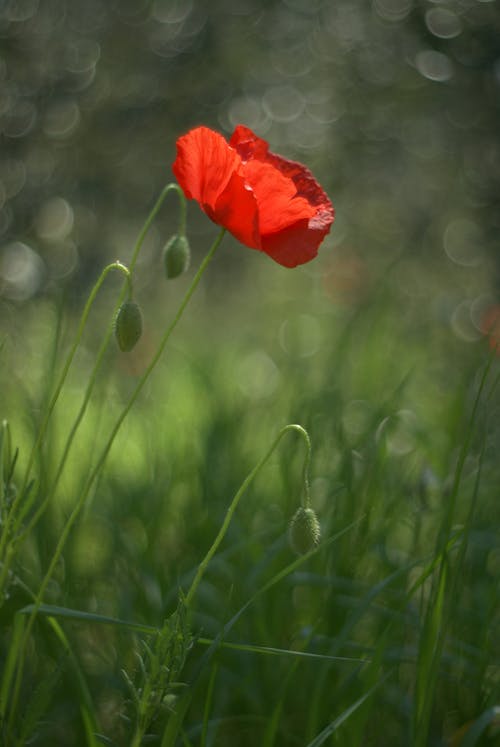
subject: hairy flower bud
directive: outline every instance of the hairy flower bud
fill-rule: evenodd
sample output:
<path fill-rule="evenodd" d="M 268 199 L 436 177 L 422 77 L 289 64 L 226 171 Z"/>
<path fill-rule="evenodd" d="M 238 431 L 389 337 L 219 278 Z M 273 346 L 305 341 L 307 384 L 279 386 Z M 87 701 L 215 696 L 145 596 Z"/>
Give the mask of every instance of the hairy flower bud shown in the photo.
<path fill-rule="evenodd" d="M 140 338 L 142 333 L 142 314 L 138 305 L 133 301 L 126 301 L 119 307 L 115 320 L 115 335 L 120 349 L 124 352 L 128 352 L 132 350 Z"/>
<path fill-rule="evenodd" d="M 315 548 L 319 544 L 320 538 L 320 526 L 314 510 L 310 508 L 300 507 L 294 515 L 291 520 L 289 528 L 289 541 L 292 548 L 297 554 L 304 554 Z"/>
<path fill-rule="evenodd" d="M 187 239 L 185 235 L 175 234 L 167 243 L 164 250 L 164 265 L 167 278 L 172 279 L 177 277 L 183 273 L 188 269 L 190 261 L 190 247 Z"/>

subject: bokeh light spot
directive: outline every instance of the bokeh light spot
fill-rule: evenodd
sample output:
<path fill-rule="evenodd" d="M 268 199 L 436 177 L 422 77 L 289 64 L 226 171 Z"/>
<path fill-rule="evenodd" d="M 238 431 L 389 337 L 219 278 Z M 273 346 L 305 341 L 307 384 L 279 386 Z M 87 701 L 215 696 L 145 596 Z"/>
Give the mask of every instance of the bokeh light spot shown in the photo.
<path fill-rule="evenodd" d="M 449 222 L 444 232 L 443 242 L 445 251 L 448 257 L 454 262 L 462 266 L 471 267 L 481 264 L 483 260 L 482 246 L 483 240 L 482 233 L 479 226 L 470 219 L 460 218 Z"/>
<path fill-rule="evenodd" d="M 440 7 L 428 9 L 425 16 L 425 20 L 427 27 L 431 33 L 437 37 L 448 39 L 458 36 L 461 32 L 462 28 L 460 20 L 454 12 L 446 8 Z"/>
<path fill-rule="evenodd" d="M 74 73 L 83 73 L 94 68 L 98 61 L 100 56 L 100 47 L 99 43 L 92 39 L 75 39 L 67 47 L 65 55 L 65 65 L 67 70 Z"/>
<path fill-rule="evenodd" d="M 450 321 L 451 327 L 456 337 L 465 342 L 472 343 L 480 339 L 481 334 L 477 329 L 473 321 L 472 314 L 472 304 L 470 300 L 465 300 L 456 306 L 452 313 Z"/>
<path fill-rule="evenodd" d="M 292 356 L 303 358 L 314 355 L 320 347 L 322 339 L 322 333 L 318 320 L 310 315 L 302 314 L 285 320 L 280 327 L 279 335 L 279 339 L 281 346 L 285 352 Z"/>
<path fill-rule="evenodd" d="M 438 51 L 428 49 L 419 51 L 415 58 L 416 67 L 420 74 L 430 80 L 438 82 L 444 82 L 450 79 L 453 74 L 453 66 L 451 61 L 448 56 Z"/>
<path fill-rule="evenodd" d="M 389 452 L 396 456 L 403 456 L 409 453 L 415 449 L 418 423 L 417 417 L 413 411 L 408 409 L 401 409 L 391 416 L 384 418 L 378 427 L 376 433 L 376 439 L 377 443 L 383 442 Z"/>
<path fill-rule="evenodd" d="M 304 98 L 294 86 L 286 85 L 269 88 L 264 94 L 262 100 L 262 104 L 265 111 L 274 121 L 283 123 L 290 122 L 300 116 L 305 106 Z"/>
<path fill-rule="evenodd" d="M 279 370 L 273 360 L 264 351 L 258 350 L 250 353 L 243 358 L 237 369 L 237 378 L 239 387 L 243 393 L 251 399 L 256 400 L 270 396 L 274 393 L 278 385 L 280 378 Z"/>
<path fill-rule="evenodd" d="M 35 228 L 39 237 L 48 241 L 56 241 L 66 238 L 70 233 L 73 227 L 74 218 L 72 209 L 68 202 L 62 198 L 56 197 L 45 202 L 40 209 L 35 219 Z"/>
<path fill-rule="evenodd" d="M 238 124 L 244 123 L 251 129 L 262 134 L 266 132 L 269 126 L 271 120 L 264 110 L 259 99 L 251 96 L 242 96 L 234 99 L 230 102 L 227 115 L 229 124 L 231 130 Z"/>
<path fill-rule="evenodd" d="M 374 0 L 373 5 L 376 11 L 384 20 L 396 22 L 401 21 L 410 13 L 413 5 L 413 0 Z"/>
<path fill-rule="evenodd" d="M 45 134 L 54 138 L 64 138 L 70 136 L 77 127 L 80 121 L 80 111 L 77 103 L 72 99 L 57 102 L 53 104 L 46 113 L 43 126 Z"/>
<path fill-rule="evenodd" d="M 40 287 L 45 270 L 43 262 L 37 253 L 24 243 L 16 241 L 3 247 L 0 253 L 0 295 L 12 300 L 23 301 L 33 296 Z"/>
<path fill-rule="evenodd" d="M 345 406 L 342 416 L 342 425 L 347 434 L 352 437 L 360 436 L 368 429 L 372 413 L 372 408 L 369 402 L 364 400 L 353 400 Z"/>
<path fill-rule="evenodd" d="M 33 102 L 29 100 L 19 98 L 13 101 L 12 105 L 5 117 L 3 125 L 3 130 L 5 135 L 11 138 L 20 138 L 26 136 L 34 127 L 37 117 L 37 110 Z"/>

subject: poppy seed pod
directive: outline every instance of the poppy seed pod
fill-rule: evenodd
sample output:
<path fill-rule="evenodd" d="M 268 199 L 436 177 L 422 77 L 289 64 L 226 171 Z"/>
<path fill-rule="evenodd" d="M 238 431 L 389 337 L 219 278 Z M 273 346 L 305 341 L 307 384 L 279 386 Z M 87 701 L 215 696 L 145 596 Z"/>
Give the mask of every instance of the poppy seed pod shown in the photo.
<path fill-rule="evenodd" d="M 319 543 L 320 539 L 320 527 L 319 522 L 313 509 L 309 508 L 300 507 L 294 515 L 291 520 L 289 528 L 289 541 L 292 548 L 297 554 L 305 554 L 316 547 Z"/>
<path fill-rule="evenodd" d="M 183 273 L 188 270 L 190 259 L 190 246 L 185 235 L 175 234 L 167 243 L 164 250 L 164 265 L 167 278 L 174 279 Z"/>
<path fill-rule="evenodd" d="M 139 305 L 133 301 L 126 301 L 119 307 L 115 320 L 115 336 L 121 351 L 128 352 L 132 350 L 140 338 L 142 333 L 142 315 Z"/>

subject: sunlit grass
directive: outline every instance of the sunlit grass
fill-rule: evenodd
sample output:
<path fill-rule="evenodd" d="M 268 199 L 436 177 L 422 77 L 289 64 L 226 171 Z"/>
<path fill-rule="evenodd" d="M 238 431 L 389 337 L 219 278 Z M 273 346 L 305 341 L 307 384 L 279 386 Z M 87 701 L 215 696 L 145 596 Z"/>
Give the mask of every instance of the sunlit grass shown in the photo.
<path fill-rule="evenodd" d="M 179 680 L 147 728 L 164 745 L 360 745 L 443 744 L 467 722 L 478 723 L 472 744 L 493 744 L 498 692 L 498 622 L 497 419 L 496 360 L 487 372 L 488 348 L 461 342 L 435 320 L 405 313 L 396 288 L 380 287 L 352 307 L 333 302 L 318 275 L 273 273 L 256 288 L 249 281 L 225 304 L 209 282 L 183 321 L 183 333 L 176 337 L 121 428 L 53 575 L 32 633 L 16 723 L 11 725 L 19 740 L 33 733 L 40 744 L 130 744 L 134 733 L 133 687 L 141 687 L 141 660 L 147 674 L 154 636 L 176 609 L 179 589 L 187 592 L 201 561 L 218 532 L 231 499 L 284 425 L 296 421 L 308 429 L 312 442 L 311 499 L 322 526 L 323 540 L 315 554 L 296 567 L 286 537 L 288 523 L 300 502 L 303 453 L 298 439 L 287 436 L 252 482 L 198 590 L 191 617 L 192 646 Z M 127 356 L 112 348 L 47 511 L 18 547 L 14 581 L 0 613 L 4 662 L 27 615 L 14 616 L 32 603 L 63 525 L 161 333 L 156 324 L 176 305 L 154 293 L 143 301 L 146 323 L 144 346 Z M 23 340 L 6 340 L 14 375 L 1 374 L 12 444 L 20 447 L 13 483 L 24 468 L 49 388 L 69 339 L 70 316 L 63 311 L 57 358 L 51 361 L 58 314 L 49 304 L 24 311 Z M 113 300 L 101 305 L 77 355 L 36 462 L 40 494 L 51 483 L 83 395 L 102 325 L 95 324 L 112 313 Z"/>

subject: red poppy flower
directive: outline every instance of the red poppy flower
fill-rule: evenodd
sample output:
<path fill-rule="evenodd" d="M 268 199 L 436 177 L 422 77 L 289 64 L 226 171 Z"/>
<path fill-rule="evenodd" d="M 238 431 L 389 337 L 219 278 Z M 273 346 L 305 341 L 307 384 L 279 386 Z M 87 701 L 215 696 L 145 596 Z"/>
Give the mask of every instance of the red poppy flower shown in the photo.
<path fill-rule="evenodd" d="M 263 251 L 284 267 L 294 267 L 309 261 L 317 255 L 318 248 L 334 220 L 334 209 L 328 197 L 307 168 L 300 164 L 269 152 L 267 142 L 259 138 L 247 127 L 238 124 L 228 144 L 221 135 L 205 127 L 197 127 L 177 140 L 177 157 L 173 165 L 174 173 L 187 198 L 196 200 L 204 212 L 217 224 L 224 227 L 246 246 Z"/>

